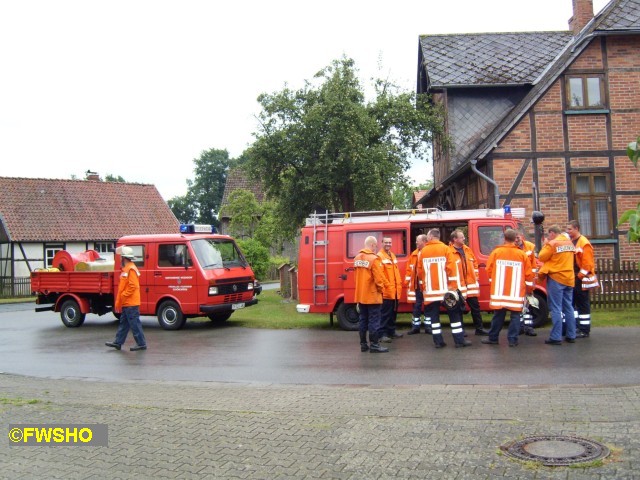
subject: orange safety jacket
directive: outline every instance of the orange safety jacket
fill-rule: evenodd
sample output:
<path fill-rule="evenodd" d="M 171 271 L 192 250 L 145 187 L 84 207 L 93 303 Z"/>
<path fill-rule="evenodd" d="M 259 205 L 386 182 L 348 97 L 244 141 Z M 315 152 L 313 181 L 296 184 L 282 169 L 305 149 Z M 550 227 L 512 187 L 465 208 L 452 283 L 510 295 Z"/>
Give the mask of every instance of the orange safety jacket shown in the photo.
<path fill-rule="evenodd" d="M 432 238 L 422 249 L 419 255 L 418 270 L 418 276 L 423 292 L 424 305 L 437 301 L 442 301 L 445 293 L 449 290 L 448 282 L 448 278 L 454 276 L 455 272 L 453 262 L 449 252 L 449 247 L 440 241 Z"/>
<path fill-rule="evenodd" d="M 368 249 L 362 249 L 354 259 L 355 281 L 355 302 L 365 304 L 382 304 L 382 296 L 386 281 L 381 260 L 375 253 Z"/>
<path fill-rule="evenodd" d="M 555 239 L 548 242 L 540 249 L 539 258 L 543 263 L 539 272 L 542 276 L 546 275 L 550 276 L 553 280 L 564 285 L 573 287 L 575 282 L 574 265 L 574 260 L 575 248 L 572 242 L 566 234 L 558 234 Z"/>
<path fill-rule="evenodd" d="M 136 266 L 133 262 L 127 262 L 122 269 L 120 276 L 117 296 L 115 302 L 115 309 L 117 312 L 121 311 L 122 307 L 140 306 L 140 286 L 139 281 L 140 273 Z"/>
<path fill-rule="evenodd" d="M 533 291 L 534 276 L 529 259 L 524 251 L 512 243 L 505 243 L 492 251 L 487 262 L 486 271 L 491 283 L 490 300 L 490 307 L 496 309 L 506 309 L 512 311 L 522 311 L 524 304 L 524 299 L 528 291 Z"/>
<path fill-rule="evenodd" d="M 595 273 L 595 265 L 594 250 L 592 245 L 588 239 L 585 236 L 581 235 L 576 240 L 572 242 L 576 248 L 575 255 L 574 271 L 579 279 L 580 278 L 582 282 L 582 289 L 585 290 L 598 287 L 599 283 Z"/>
<path fill-rule="evenodd" d="M 402 291 L 402 279 L 399 272 L 397 259 L 394 253 L 392 252 L 387 253 L 383 248 L 378 253 L 383 265 L 383 270 L 387 282 L 383 294 L 383 298 L 396 300 L 400 298 Z"/>
<path fill-rule="evenodd" d="M 450 244 L 450 254 L 455 267 L 455 275 L 449 278 L 449 289 L 459 289 L 465 298 L 472 297 L 478 297 L 480 292 L 479 288 L 478 277 L 479 273 L 478 268 L 478 263 L 472 251 L 467 245 L 463 245 L 462 249 L 464 253 L 464 258 L 452 244 Z"/>
<path fill-rule="evenodd" d="M 407 303 L 416 303 L 416 289 L 418 288 L 417 267 L 419 256 L 419 249 L 415 249 L 410 255 L 408 260 L 406 264 L 404 285 L 407 289 Z"/>

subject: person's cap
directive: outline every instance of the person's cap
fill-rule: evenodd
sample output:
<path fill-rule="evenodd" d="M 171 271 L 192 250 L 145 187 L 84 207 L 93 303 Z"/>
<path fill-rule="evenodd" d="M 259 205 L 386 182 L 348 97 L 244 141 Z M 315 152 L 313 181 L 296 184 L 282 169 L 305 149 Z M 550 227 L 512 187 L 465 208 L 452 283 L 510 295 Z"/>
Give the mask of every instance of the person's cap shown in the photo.
<path fill-rule="evenodd" d="M 116 249 L 116 253 L 125 258 L 132 260 L 136 257 L 135 256 L 132 248 L 127 246 L 121 246 Z"/>

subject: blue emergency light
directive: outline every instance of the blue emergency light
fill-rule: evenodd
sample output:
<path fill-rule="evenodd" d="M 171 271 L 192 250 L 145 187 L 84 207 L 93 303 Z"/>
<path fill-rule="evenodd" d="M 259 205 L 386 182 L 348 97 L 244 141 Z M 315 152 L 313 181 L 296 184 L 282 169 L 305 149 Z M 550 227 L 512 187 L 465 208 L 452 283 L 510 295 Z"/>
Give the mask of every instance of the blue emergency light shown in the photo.
<path fill-rule="evenodd" d="M 203 233 L 217 233 L 216 227 L 212 225 L 200 224 L 180 224 L 180 233 L 188 234 Z"/>

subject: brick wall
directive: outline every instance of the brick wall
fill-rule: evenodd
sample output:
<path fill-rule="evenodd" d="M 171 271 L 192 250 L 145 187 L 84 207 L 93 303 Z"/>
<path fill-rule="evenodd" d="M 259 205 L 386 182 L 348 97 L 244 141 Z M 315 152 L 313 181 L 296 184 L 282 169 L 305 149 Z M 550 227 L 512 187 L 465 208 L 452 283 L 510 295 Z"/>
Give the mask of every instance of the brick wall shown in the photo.
<path fill-rule="evenodd" d="M 570 115 L 567 119 L 569 146 L 569 150 L 573 151 L 596 150 L 608 150 L 606 122 L 606 114 L 597 114 L 595 115 Z"/>

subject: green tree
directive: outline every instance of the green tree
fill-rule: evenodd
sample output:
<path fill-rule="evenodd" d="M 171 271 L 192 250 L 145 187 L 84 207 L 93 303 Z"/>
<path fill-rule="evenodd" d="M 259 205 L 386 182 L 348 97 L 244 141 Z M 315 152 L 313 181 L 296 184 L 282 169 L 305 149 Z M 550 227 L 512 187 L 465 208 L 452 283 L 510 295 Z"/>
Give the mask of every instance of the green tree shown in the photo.
<path fill-rule="evenodd" d="M 260 207 L 253 192 L 243 189 L 236 189 L 229 195 L 227 204 L 223 207 L 225 216 L 230 217 L 229 229 L 229 233 L 236 238 L 253 237 L 254 232 L 261 215 Z"/>
<path fill-rule="evenodd" d="M 194 222 L 219 226 L 217 218 L 221 203 L 228 171 L 235 161 L 229 158 L 228 150 L 211 149 L 202 152 L 199 158 L 193 159 L 195 179 L 187 179 L 187 192 L 185 196 L 171 198 L 168 203 L 174 214 L 180 221 L 185 223 Z"/>
<path fill-rule="evenodd" d="M 107 174 L 105 177 L 105 182 L 113 182 L 126 183 L 126 180 L 121 176 L 120 175 L 116 176 L 111 174 Z"/>
<path fill-rule="evenodd" d="M 640 242 L 640 202 L 635 209 L 631 209 L 624 212 L 618 223 L 618 227 L 622 226 L 624 223 L 628 223 L 629 227 L 627 233 L 627 237 L 630 243 Z M 640 158 L 640 152 L 639 148 L 640 144 L 640 135 L 636 141 L 629 143 L 627 150 L 628 157 L 633 163 L 636 168 L 638 168 L 638 162 Z"/>
<path fill-rule="evenodd" d="M 288 88 L 272 94 L 262 94 L 257 98 L 263 110 L 259 115 L 260 127 L 255 134 L 256 140 L 249 152 L 250 171 L 263 182 L 268 196 L 277 200 L 277 213 L 289 229 L 295 230 L 309 213 L 319 206 L 335 211 L 376 210 L 392 204 L 391 193 L 393 185 L 406 180 L 405 173 L 410 165 L 409 157 L 424 155 L 434 133 L 441 133 L 443 123 L 440 111 L 431 105 L 426 97 L 403 91 L 387 81 L 374 81 L 374 101 L 366 101 L 363 89 L 358 79 L 353 60 L 342 57 L 315 75 L 318 84 L 316 88 L 308 81 L 301 90 L 294 91 Z"/>
<path fill-rule="evenodd" d="M 245 240 L 237 240 L 237 243 L 243 254 L 251 266 L 257 279 L 264 279 L 269 266 L 269 252 L 267 248 L 254 239 L 249 239 Z"/>
<path fill-rule="evenodd" d="M 392 207 L 395 209 L 410 209 L 412 205 L 414 192 L 431 189 L 433 185 L 432 180 L 425 183 L 417 185 L 409 185 L 405 182 L 397 184 L 392 191 Z"/>

